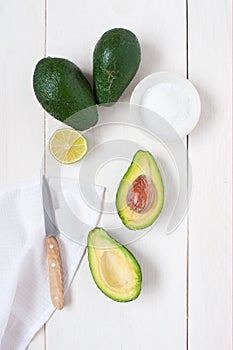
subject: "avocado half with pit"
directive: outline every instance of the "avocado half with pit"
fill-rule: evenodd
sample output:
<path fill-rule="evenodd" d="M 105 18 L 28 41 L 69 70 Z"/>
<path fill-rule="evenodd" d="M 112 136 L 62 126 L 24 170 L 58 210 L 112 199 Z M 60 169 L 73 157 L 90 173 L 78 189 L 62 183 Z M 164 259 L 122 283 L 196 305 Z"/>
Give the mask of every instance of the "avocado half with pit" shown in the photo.
<path fill-rule="evenodd" d="M 88 239 L 88 257 L 90 269 L 94 280 L 99 289 L 107 296 L 112 299 L 119 302 L 128 302 L 137 298 L 141 290 L 141 282 L 142 278 L 140 266 L 132 253 L 119 243 L 109 236 L 105 230 L 98 227 L 89 232 Z"/>
<path fill-rule="evenodd" d="M 118 213 L 124 225 L 130 229 L 136 230 L 145 228 L 153 224 L 160 214 L 164 203 L 164 188 L 162 178 L 158 167 L 154 158 L 150 152 L 139 150 L 135 155 L 130 166 L 121 181 L 116 196 L 116 205 Z"/>

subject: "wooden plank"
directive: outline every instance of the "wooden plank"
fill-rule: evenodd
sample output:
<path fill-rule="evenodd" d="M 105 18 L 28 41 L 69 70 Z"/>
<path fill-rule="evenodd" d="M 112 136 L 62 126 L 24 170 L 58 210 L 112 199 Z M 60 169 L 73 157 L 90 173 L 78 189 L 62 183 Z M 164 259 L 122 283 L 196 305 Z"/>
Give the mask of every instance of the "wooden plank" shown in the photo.
<path fill-rule="evenodd" d="M 121 304 L 113 302 L 105 297 L 98 291 L 91 278 L 86 256 L 74 280 L 69 293 L 66 307 L 60 312 L 56 312 L 47 325 L 46 340 L 47 350 L 67 348 L 71 349 L 96 350 L 144 349 L 151 350 L 157 348 L 161 350 L 174 349 L 185 350 L 186 342 L 186 223 L 185 221 L 172 236 L 157 235 L 154 231 L 143 239 L 129 246 L 142 265 L 144 277 L 142 296 L 137 301 L 127 304 Z M 120 101 L 128 101 L 132 90 L 139 80 L 152 72 L 166 70 L 175 71 L 185 76 L 186 70 L 186 43 L 185 2 L 181 0 L 175 2 L 171 0 L 139 1 L 128 0 L 123 2 L 112 0 L 101 0 L 97 2 L 68 0 L 65 5 L 62 1 L 50 0 L 48 6 L 48 55 L 66 57 L 74 61 L 90 78 L 92 68 L 92 54 L 94 46 L 101 34 L 108 29 L 115 27 L 127 27 L 136 33 L 142 45 L 143 57 L 141 67 L 136 77 L 122 97 Z M 57 123 L 48 118 L 48 135 L 57 127 Z"/>
<path fill-rule="evenodd" d="M 190 219 L 190 260 L 189 307 L 189 350 L 201 349 L 206 350 L 231 350 L 231 325 L 231 298 L 231 261 L 232 257 L 231 220 L 231 138 L 232 126 L 231 117 L 231 63 L 231 1 L 195 0 L 189 0 L 189 72 L 190 78 L 197 87 L 200 93 L 202 101 L 202 113 L 200 121 L 194 132 L 190 135 L 190 152 L 193 180 L 193 197 L 189 215 Z"/>
<path fill-rule="evenodd" d="M 11 0 L 6 2 L 1 2 L 0 21 L 0 37 L 1 41 L 0 72 L 1 79 L 0 90 L 0 101 L 1 109 L 0 118 L 1 122 L 0 135 L 0 160 L 1 164 L 0 171 L 0 181 L 1 185 L 10 184 L 18 181 L 31 179 L 40 175 L 40 169 L 43 150 L 43 112 L 36 100 L 32 88 L 32 73 L 36 62 L 43 55 L 44 49 L 44 1 L 23 1 Z M 30 350 L 42 350 L 44 342 L 43 331 L 40 331 L 30 347 Z"/>
<path fill-rule="evenodd" d="M 36 100 L 32 88 L 32 73 L 37 60 L 43 56 L 44 48 L 44 6 L 43 1 L 19 2 L 12 0 L 1 4 L 1 19 L 0 23 L 1 29 L 1 41 L 3 46 L 1 52 L 1 63 L 0 70 L 2 83 L 0 89 L 1 111 L 1 129 L 0 133 L 1 151 L 1 163 L 0 174 L 1 184 L 11 183 L 17 181 L 30 179 L 39 175 L 42 156 L 43 144 L 43 112 Z"/>

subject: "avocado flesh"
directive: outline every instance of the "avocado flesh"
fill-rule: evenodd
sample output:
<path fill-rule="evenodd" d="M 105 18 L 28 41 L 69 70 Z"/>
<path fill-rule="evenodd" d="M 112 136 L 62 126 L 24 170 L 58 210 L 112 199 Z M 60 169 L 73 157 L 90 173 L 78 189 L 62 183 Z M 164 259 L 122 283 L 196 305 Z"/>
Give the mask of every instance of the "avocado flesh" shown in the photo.
<path fill-rule="evenodd" d="M 118 213 L 124 225 L 130 229 L 135 230 L 142 229 L 147 227 L 153 224 L 153 223 L 158 217 L 161 212 L 164 202 L 164 188 L 163 183 L 159 169 L 156 163 L 154 158 L 149 151 L 145 151 L 139 150 L 135 155 L 130 166 L 121 181 L 117 192 L 116 199 L 116 205 Z M 128 194 L 130 191 L 134 182 L 138 177 L 143 175 L 148 178 L 148 180 L 152 185 L 150 190 L 153 191 L 153 200 L 147 210 L 140 212 L 135 211 L 129 206 L 128 199 Z"/>
<path fill-rule="evenodd" d="M 112 299 L 119 302 L 128 302 L 137 298 L 140 293 L 141 287 L 141 270 L 137 261 L 131 253 L 123 246 L 112 238 L 101 228 L 96 228 L 89 232 L 88 239 L 88 257 L 90 269 L 94 280 L 99 289 L 107 296 Z"/>
<path fill-rule="evenodd" d="M 123 28 L 114 28 L 104 33 L 96 44 L 93 55 L 93 69 L 94 89 L 96 101 L 99 104 L 112 104 L 116 102 L 124 91 L 137 72 L 141 59 L 141 51 L 139 42 L 135 34 L 128 30 Z"/>
<path fill-rule="evenodd" d="M 93 94 L 89 83 L 81 71 L 75 64 L 68 60 L 63 58 L 57 58 L 47 57 L 40 60 L 36 65 L 33 77 L 33 88 L 38 101 L 48 113 L 60 121 L 72 127 L 77 130 L 85 130 L 96 124 L 98 119 L 98 115 Z"/>

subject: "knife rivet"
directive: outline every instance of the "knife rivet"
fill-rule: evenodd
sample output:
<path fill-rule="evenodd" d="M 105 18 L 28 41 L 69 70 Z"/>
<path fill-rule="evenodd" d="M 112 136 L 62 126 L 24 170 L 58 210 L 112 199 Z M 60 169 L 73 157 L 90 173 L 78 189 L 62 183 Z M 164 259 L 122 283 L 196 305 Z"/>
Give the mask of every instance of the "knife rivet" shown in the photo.
<path fill-rule="evenodd" d="M 54 262 L 50 265 L 53 267 L 57 266 L 56 265 L 56 263 Z"/>
<path fill-rule="evenodd" d="M 49 248 L 50 246 L 50 249 L 53 249 L 54 245 L 52 244 L 50 244 Z"/>
<path fill-rule="evenodd" d="M 54 299 L 57 300 L 58 300 L 58 296 L 54 296 Z"/>

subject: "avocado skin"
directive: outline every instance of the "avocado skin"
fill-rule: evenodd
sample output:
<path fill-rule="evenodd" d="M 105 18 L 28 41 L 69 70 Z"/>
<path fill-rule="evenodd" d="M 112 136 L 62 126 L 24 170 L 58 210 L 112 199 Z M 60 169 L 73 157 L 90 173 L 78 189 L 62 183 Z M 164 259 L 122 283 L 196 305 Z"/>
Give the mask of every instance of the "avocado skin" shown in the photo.
<path fill-rule="evenodd" d="M 141 59 L 141 51 L 139 42 L 136 36 L 130 30 L 119 28 L 115 28 L 104 33 L 97 43 L 94 50 L 93 61 L 94 94 L 98 104 L 113 104 L 118 100 L 137 72 Z"/>
<path fill-rule="evenodd" d="M 68 60 L 63 58 L 55 58 L 47 57 L 40 60 L 36 65 L 33 77 L 33 86 L 35 94 L 39 102 L 48 113 L 60 121 L 78 130 L 85 130 L 96 124 L 98 120 L 98 115 L 92 90 L 89 83 L 79 68 L 75 64 Z"/>

